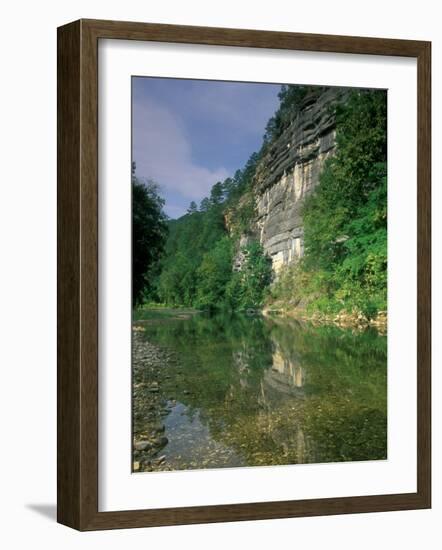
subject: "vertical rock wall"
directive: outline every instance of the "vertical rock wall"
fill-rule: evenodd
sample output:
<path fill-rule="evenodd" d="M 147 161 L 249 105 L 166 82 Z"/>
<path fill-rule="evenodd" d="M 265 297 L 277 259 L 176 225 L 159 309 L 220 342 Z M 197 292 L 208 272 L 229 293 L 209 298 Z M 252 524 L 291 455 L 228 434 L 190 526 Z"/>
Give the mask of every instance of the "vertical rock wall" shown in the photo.
<path fill-rule="evenodd" d="M 302 202 L 305 196 L 312 191 L 319 181 L 319 176 L 325 160 L 335 151 L 335 120 L 333 106 L 347 94 L 342 88 L 317 88 L 308 93 L 305 98 L 298 113 L 290 125 L 272 146 L 258 166 L 254 182 L 257 216 L 251 231 L 255 239 L 259 239 L 266 253 L 271 257 L 273 268 L 276 273 L 285 265 L 296 261 L 303 253 L 303 227 L 301 213 Z"/>

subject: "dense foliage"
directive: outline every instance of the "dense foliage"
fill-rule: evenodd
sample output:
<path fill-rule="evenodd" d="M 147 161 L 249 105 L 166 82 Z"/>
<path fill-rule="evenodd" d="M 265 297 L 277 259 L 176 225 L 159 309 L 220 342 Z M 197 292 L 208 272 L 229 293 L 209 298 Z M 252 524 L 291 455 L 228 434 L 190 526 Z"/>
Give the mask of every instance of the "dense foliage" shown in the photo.
<path fill-rule="evenodd" d="M 327 161 L 320 177 L 320 182 L 314 193 L 307 197 L 303 208 L 305 251 L 303 261 L 296 267 L 286 270 L 274 291 L 276 298 L 288 297 L 308 303 L 310 308 L 330 312 L 336 312 L 342 310 L 362 312 L 366 317 L 372 317 L 380 310 L 386 309 L 387 275 L 387 116 L 386 93 L 382 91 L 353 91 L 346 102 L 337 107 L 337 153 Z"/>
<path fill-rule="evenodd" d="M 153 280 L 153 287 L 149 296 L 151 300 L 174 306 L 198 307 L 204 309 L 224 308 L 231 309 L 240 309 L 259 306 L 263 304 L 265 288 L 269 285 L 271 277 L 271 269 L 268 258 L 264 256 L 262 248 L 258 243 L 250 245 L 241 250 L 245 258 L 243 268 L 240 273 L 233 270 L 233 257 L 238 251 L 238 240 L 226 230 L 225 218 L 227 209 L 231 210 L 229 206 L 230 195 L 226 193 L 224 184 L 215 184 L 210 196 L 207 200 L 203 200 L 199 211 L 190 206 L 187 214 L 176 220 L 169 220 L 169 237 L 167 241 L 164 258 L 158 264 L 159 275 Z M 227 183 L 232 186 L 232 179 Z"/>
<path fill-rule="evenodd" d="M 233 273 L 227 286 L 226 291 L 227 300 L 233 310 L 238 309 L 253 308 L 262 304 L 266 297 L 266 293 L 272 279 L 271 259 L 264 254 L 262 246 L 258 242 L 254 242 L 242 248 L 244 259 L 241 270 Z"/>
<path fill-rule="evenodd" d="M 132 198 L 133 202 L 132 223 L 132 250 L 133 258 L 132 293 L 134 306 L 141 303 L 152 287 L 151 284 L 163 250 L 167 235 L 166 217 L 163 212 L 164 200 L 159 197 L 157 185 L 151 181 L 143 182 L 136 177 L 133 169 L 132 182 Z"/>

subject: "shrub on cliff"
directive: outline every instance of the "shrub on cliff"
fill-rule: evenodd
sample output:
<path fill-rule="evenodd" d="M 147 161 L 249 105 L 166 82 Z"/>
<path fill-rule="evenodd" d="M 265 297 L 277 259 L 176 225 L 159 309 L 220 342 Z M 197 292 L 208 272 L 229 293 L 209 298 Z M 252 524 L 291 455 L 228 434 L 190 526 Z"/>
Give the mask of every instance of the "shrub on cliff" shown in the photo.
<path fill-rule="evenodd" d="M 318 90 L 319 86 L 297 85 L 282 85 L 278 97 L 280 101 L 279 107 L 273 116 L 268 121 L 263 138 L 263 149 L 266 150 L 270 144 L 276 140 L 293 121 L 301 108 L 302 103 L 307 94 L 313 90 Z"/>
<path fill-rule="evenodd" d="M 266 292 L 271 282 L 272 276 L 271 260 L 264 252 L 262 247 L 259 243 L 255 242 L 243 248 L 245 258 L 240 272 L 233 272 L 226 289 L 226 299 L 227 303 L 231 309 L 238 310 L 250 308 L 257 308 L 262 305 L 266 296 Z"/>

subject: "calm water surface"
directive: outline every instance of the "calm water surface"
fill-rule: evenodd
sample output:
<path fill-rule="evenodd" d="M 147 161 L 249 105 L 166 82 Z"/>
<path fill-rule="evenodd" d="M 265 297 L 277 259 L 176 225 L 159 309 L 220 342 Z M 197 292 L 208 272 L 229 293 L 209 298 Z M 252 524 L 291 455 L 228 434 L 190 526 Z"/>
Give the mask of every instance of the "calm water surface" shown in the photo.
<path fill-rule="evenodd" d="M 151 456 L 161 455 L 161 469 L 169 470 L 385 459 L 387 442 L 387 339 L 375 331 L 355 332 L 331 326 L 312 326 L 286 320 L 257 317 L 222 315 L 212 316 L 144 312 L 143 317 L 135 322 L 139 329 L 134 335 L 134 383 L 144 391 L 142 398 L 134 399 L 134 438 L 147 437 L 154 417 L 168 443 Z M 160 358 L 156 358 L 151 349 L 159 350 Z"/>

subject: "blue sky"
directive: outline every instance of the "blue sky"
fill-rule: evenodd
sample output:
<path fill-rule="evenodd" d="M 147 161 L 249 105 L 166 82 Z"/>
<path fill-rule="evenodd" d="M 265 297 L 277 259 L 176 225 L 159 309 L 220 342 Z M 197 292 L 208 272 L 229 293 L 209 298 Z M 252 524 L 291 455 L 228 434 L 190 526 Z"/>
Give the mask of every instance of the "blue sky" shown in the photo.
<path fill-rule="evenodd" d="M 252 152 L 260 148 L 266 123 L 277 108 L 280 85 L 138 77 L 134 77 L 132 81 L 133 89 L 133 159 L 136 163 L 138 177 L 152 179 L 159 183 L 161 195 L 166 199 L 165 211 L 173 219 L 185 213 L 189 204 L 193 199 L 198 205 L 202 198 L 208 195 L 213 184 L 233 174 L 238 168 L 242 168 Z"/>

